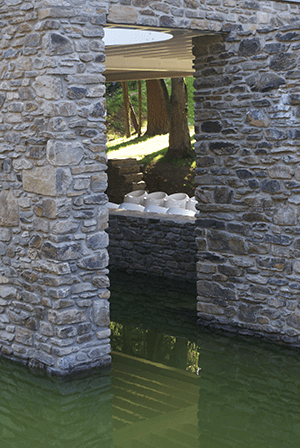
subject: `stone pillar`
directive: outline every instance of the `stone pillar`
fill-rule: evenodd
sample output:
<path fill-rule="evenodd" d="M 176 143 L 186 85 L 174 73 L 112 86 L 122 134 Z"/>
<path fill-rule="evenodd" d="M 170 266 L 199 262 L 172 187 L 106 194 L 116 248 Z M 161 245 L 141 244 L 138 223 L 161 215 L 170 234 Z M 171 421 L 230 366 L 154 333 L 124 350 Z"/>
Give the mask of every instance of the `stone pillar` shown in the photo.
<path fill-rule="evenodd" d="M 105 108 L 104 61 L 103 25 L 106 19 L 104 6 L 92 7 L 87 1 L 81 9 L 68 2 L 68 6 L 61 7 L 35 2 L 35 6 L 24 0 L 6 0 L 2 6 L 1 39 L 0 126 L 0 318 L 0 345 L 2 355 L 46 368 L 51 372 L 62 373 L 110 363 L 109 325 L 108 258 L 107 251 L 108 237 L 105 231 L 108 219 L 105 191 L 107 187 L 106 164 Z"/>
<path fill-rule="evenodd" d="M 248 334 L 255 334 L 296 346 L 300 346 L 300 313 L 299 306 L 300 274 L 300 217 L 299 213 L 300 191 L 299 145 L 300 89 L 299 84 L 300 30 L 298 21 L 291 25 L 276 29 L 271 27 L 242 33 L 240 26 L 232 26 L 235 31 L 223 36 L 198 37 L 194 41 L 195 69 L 195 116 L 197 168 L 196 173 L 196 196 L 200 213 L 197 220 L 198 270 L 198 310 L 199 322 Z"/>

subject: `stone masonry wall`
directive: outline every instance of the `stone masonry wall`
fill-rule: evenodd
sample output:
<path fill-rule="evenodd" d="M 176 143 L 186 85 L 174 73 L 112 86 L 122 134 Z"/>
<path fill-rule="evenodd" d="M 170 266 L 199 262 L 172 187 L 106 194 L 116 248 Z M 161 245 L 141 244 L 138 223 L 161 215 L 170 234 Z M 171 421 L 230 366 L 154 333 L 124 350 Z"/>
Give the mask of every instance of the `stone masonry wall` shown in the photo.
<path fill-rule="evenodd" d="M 123 270 L 129 273 L 133 272 L 192 282 L 196 282 L 196 251 L 195 236 L 194 232 L 195 228 L 195 218 L 185 217 L 168 216 L 156 214 L 127 211 L 111 211 L 109 219 L 109 235 L 110 241 L 109 246 L 110 268 Z"/>
<path fill-rule="evenodd" d="M 214 319 L 217 325 L 236 326 L 245 331 L 266 332 L 274 338 L 297 344 L 300 331 L 300 314 L 297 308 L 300 285 L 298 213 L 300 176 L 297 168 L 299 139 L 298 123 L 300 102 L 297 84 L 299 79 L 299 6 L 296 2 L 213 0 L 169 0 L 158 2 L 147 0 L 94 1 L 68 0 L 48 0 L 32 2 L 25 0 L 0 0 L 0 290 L 0 355 L 46 368 L 50 372 L 62 373 L 110 363 L 109 326 L 108 258 L 106 176 L 105 95 L 103 27 L 105 23 L 170 28 L 183 28 L 224 33 L 221 37 L 195 40 L 197 155 L 198 153 L 197 194 L 202 214 L 198 221 L 199 277 L 198 310 L 204 320 Z M 168 229 L 174 241 L 181 238 L 187 258 L 175 261 L 171 250 L 168 262 L 157 267 L 157 272 L 167 271 L 172 275 L 180 274 L 181 261 L 193 279 L 193 243 L 181 226 L 175 233 Z M 139 251 L 144 245 L 143 237 L 138 243 Z"/>
<path fill-rule="evenodd" d="M 141 171 L 141 167 L 137 160 L 133 158 L 127 159 L 112 159 L 108 160 L 108 167 L 107 171 L 108 179 L 108 188 L 106 192 L 110 202 L 118 204 L 122 203 L 125 195 L 130 192 L 137 190 L 146 190 L 146 184 L 143 180 L 143 172 Z"/>
<path fill-rule="evenodd" d="M 264 1 L 260 0 L 256 1 L 240 0 L 164 0 L 160 1 L 154 0 L 111 0 L 107 20 L 108 23 L 134 25 L 167 28 L 182 28 L 195 30 L 219 32 L 226 32 L 234 28 L 246 31 L 253 30 L 268 26 L 280 26 L 295 20 L 295 16 L 299 13 L 299 0 L 293 1 Z"/>
<path fill-rule="evenodd" d="M 104 62 L 103 25 L 105 21 L 105 12 L 100 3 L 86 2 L 81 8 L 65 1 L 63 7 L 51 6 L 51 2 L 31 2 L 24 0 L 5 0 L 0 3 L 1 20 L 0 63 L 0 256 L 0 343 L 1 355 L 46 368 L 51 372 L 67 373 L 73 370 L 110 363 L 109 324 L 107 236 L 105 232 L 108 214 L 103 205 L 108 201 L 105 192 L 107 187 L 106 164 L 105 107 Z"/>
<path fill-rule="evenodd" d="M 198 310 L 199 322 L 252 334 L 260 335 L 296 346 L 300 346 L 300 307 L 299 302 L 300 280 L 300 212 L 299 124 L 300 108 L 299 66 L 300 60 L 300 21 L 277 29 L 271 25 L 257 31 L 241 32 L 237 30 L 224 37 L 195 38 L 194 42 L 195 66 L 195 118 L 197 167 L 196 172 L 196 196 L 201 213 L 196 222 L 198 254 Z"/>

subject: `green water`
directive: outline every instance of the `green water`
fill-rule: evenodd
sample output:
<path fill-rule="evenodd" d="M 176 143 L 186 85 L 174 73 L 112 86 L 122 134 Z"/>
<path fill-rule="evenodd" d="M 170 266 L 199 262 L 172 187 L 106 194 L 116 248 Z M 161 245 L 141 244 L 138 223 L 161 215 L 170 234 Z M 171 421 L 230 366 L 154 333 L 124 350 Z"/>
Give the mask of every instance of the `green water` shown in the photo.
<path fill-rule="evenodd" d="M 209 448 L 300 447 L 300 353 L 280 346 L 269 345 L 258 340 L 238 338 L 196 329 L 195 289 L 185 285 L 124 276 L 119 273 L 112 273 L 111 319 L 112 323 L 112 369 L 105 372 L 94 372 L 65 380 L 49 377 L 43 373 L 30 371 L 27 367 L 4 359 L 0 359 L 0 448 L 48 448 L 107 448 L 170 448 L 188 447 Z"/>

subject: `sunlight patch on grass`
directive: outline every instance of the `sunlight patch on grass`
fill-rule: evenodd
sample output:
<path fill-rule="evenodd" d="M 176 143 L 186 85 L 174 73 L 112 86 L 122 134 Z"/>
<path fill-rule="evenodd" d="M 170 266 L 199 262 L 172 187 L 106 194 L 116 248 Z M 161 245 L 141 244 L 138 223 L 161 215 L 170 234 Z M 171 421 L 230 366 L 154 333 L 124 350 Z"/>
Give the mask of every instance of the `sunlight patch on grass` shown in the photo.
<path fill-rule="evenodd" d="M 152 137 L 145 136 L 138 139 L 134 142 L 128 142 L 128 141 L 118 145 L 118 148 L 110 147 L 107 152 L 109 159 L 114 159 L 135 158 L 139 160 L 148 155 L 161 150 L 168 146 L 168 134 L 164 135 L 160 135 Z"/>
<path fill-rule="evenodd" d="M 164 134 L 151 137 L 149 136 L 143 136 L 139 138 L 135 135 L 128 139 L 125 137 L 107 143 L 108 150 L 107 148 L 108 159 L 118 159 L 135 158 L 145 164 L 158 160 L 165 156 L 168 148 L 169 140 L 169 134 Z M 190 126 L 191 143 L 194 144 L 195 141 L 193 133 L 194 133 L 194 128 Z M 146 158 L 150 155 L 149 159 Z"/>
<path fill-rule="evenodd" d="M 118 134 L 112 134 L 111 132 L 107 134 L 108 140 L 107 145 L 108 151 L 119 149 L 119 147 L 127 146 L 131 144 L 136 144 L 143 139 L 152 138 L 149 136 L 145 136 L 143 135 L 146 131 L 147 127 L 146 125 L 142 126 L 142 136 L 139 138 L 136 133 L 132 135 L 128 138 L 125 137 L 127 136 L 120 137 L 116 135 Z"/>
<path fill-rule="evenodd" d="M 155 163 L 162 159 L 166 154 L 168 149 L 168 147 L 165 147 L 165 148 L 147 155 L 143 157 L 140 161 L 142 164 L 147 165 L 153 162 L 155 162 Z"/>

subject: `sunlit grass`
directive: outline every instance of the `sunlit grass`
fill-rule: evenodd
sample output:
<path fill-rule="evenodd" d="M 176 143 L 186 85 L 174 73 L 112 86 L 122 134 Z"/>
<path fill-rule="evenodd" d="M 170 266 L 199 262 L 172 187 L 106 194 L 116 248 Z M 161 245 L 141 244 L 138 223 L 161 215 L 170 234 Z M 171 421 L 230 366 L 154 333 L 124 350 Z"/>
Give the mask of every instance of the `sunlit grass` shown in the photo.
<path fill-rule="evenodd" d="M 149 139 L 154 138 L 151 136 L 143 135 L 139 138 L 136 133 L 133 135 L 130 136 L 132 137 L 126 138 L 126 136 L 121 137 L 117 137 L 107 143 L 107 153 L 111 153 L 109 152 L 114 151 L 124 148 L 128 146 L 135 145 L 148 140 Z M 142 134 L 146 132 L 146 127 L 142 129 Z"/>
<path fill-rule="evenodd" d="M 123 143 L 128 142 L 134 141 L 138 139 L 137 134 L 132 130 L 131 129 L 132 135 L 128 138 L 127 139 L 125 135 L 121 136 L 120 135 L 116 130 L 109 128 L 111 129 L 107 129 L 107 136 L 108 140 L 107 147 L 109 148 Z M 143 134 L 145 133 L 147 128 L 147 123 L 145 119 L 142 124 L 142 130 L 141 128 L 142 137 L 139 138 L 143 138 Z"/>
<path fill-rule="evenodd" d="M 142 164 L 147 165 L 150 163 L 155 162 L 155 163 L 162 159 L 166 155 L 168 148 L 169 147 L 166 147 L 158 151 L 152 153 L 143 157 L 140 161 Z"/>
<path fill-rule="evenodd" d="M 119 139 L 125 132 L 124 106 L 122 89 L 120 83 L 107 83 L 107 92 L 106 96 L 107 104 L 107 136 L 109 141 Z M 188 106 L 187 110 L 188 116 L 188 123 L 191 127 L 194 123 L 194 99 L 193 95 L 195 90 L 193 84 L 194 80 L 193 76 L 185 78 L 188 92 Z M 129 95 L 132 103 L 137 114 L 139 109 L 138 92 L 138 83 L 135 81 L 128 81 Z M 142 126 L 147 126 L 147 95 L 146 82 L 142 80 Z M 168 78 L 164 80 L 170 97 L 171 94 L 171 79 Z M 114 87 L 109 85 L 114 84 Z M 133 130 L 132 125 L 131 128 Z"/>
<path fill-rule="evenodd" d="M 168 135 L 159 135 L 154 137 L 144 136 L 128 140 L 122 142 L 118 142 L 114 145 L 109 147 L 107 152 L 110 159 L 117 158 L 119 159 L 130 158 L 132 157 L 138 160 L 142 159 L 144 156 L 160 150 L 168 146 Z"/>
<path fill-rule="evenodd" d="M 108 143 L 107 148 L 108 159 L 116 159 L 135 158 L 144 164 L 148 164 L 152 162 L 162 161 L 166 154 L 168 149 L 169 139 L 168 133 L 163 135 L 152 136 L 140 136 L 142 137 L 133 136 L 128 139 L 125 137 L 119 138 Z M 191 159 L 178 160 L 180 161 L 174 160 L 171 162 L 175 165 L 191 165 L 192 161 Z M 189 126 L 192 146 L 195 142 L 194 136 L 193 134 L 194 130 L 193 126 Z"/>

